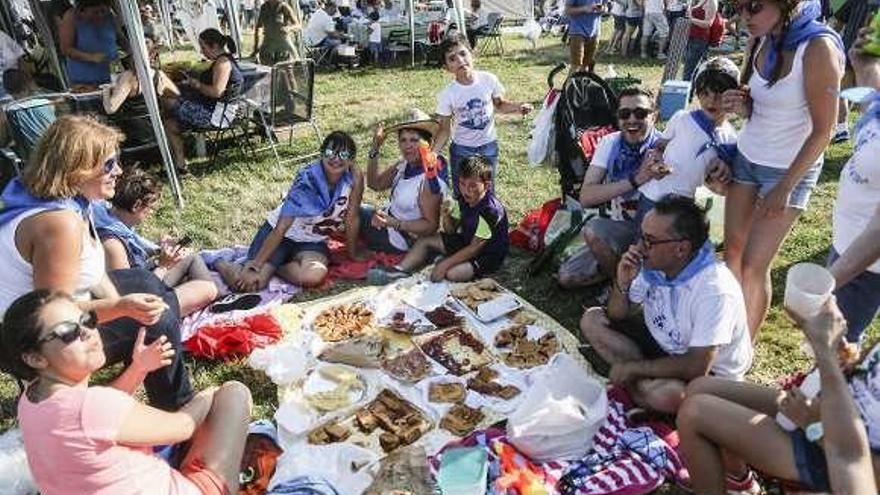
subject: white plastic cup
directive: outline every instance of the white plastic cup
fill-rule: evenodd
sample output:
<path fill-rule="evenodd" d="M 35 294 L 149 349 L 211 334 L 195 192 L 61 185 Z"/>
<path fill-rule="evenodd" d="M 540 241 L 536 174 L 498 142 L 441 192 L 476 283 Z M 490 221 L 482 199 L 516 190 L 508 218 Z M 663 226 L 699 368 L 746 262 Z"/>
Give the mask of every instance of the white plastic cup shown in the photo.
<path fill-rule="evenodd" d="M 806 376 L 800 385 L 799 388 L 802 394 L 809 399 L 814 398 L 820 390 L 821 384 L 820 374 L 818 368 L 816 368 Z M 798 427 L 789 418 L 779 411 L 776 416 L 776 421 L 778 425 L 787 431 L 794 431 Z"/>
<path fill-rule="evenodd" d="M 803 318 L 807 318 L 817 315 L 835 288 L 835 280 L 829 271 L 820 265 L 809 263 L 800 263 L 791 267 L 787 274 L 784 296 L 784 306 L 790 311 Z"/>

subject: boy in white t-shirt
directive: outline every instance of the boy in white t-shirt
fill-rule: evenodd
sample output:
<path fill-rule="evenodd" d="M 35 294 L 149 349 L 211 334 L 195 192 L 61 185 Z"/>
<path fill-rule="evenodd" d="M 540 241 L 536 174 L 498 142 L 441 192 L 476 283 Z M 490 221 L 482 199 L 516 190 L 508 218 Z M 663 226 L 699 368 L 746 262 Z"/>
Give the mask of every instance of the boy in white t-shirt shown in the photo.
<path fill-rule="evenodd" d="M 727 117 L 721 106 L 721 96 L 725 90 L 738 87 L 739 71 L 735 64 L 727 58 L 717 57 L 706 62 L 700 68 L 694 84 L 695 91 L 701 107 L 690 111 L 682 110 L 673 115 L 662 133 L 655 150 L 655 158 L 659 166 L 667 170 L 662 178 L 649 180 L 638 189 L 641 194 L 638 218 L 642 218 L 659 199 L 669 194 L 693 198 L 698 187 L 704 184 L 718 194 L 724 194 L 731 175 L 730 166 L 736 154 L 736 129 L 727 121 Z"/>
<path fill-rule="evenodd" d="M 664 61 L 667 57 L 665 53 L 666 41 L 669 35 L 669 27 L 666 16 L 666 0 L 644 0 L 644 13 L 641 38 L 641 58 L 648 58 L 648 46 L 653 36 L 656 35 L 658 49 L 657 58 Z"/>
<path fill-rule="evenodd" d="M 369 27 L 369 49 L 372 55 L 374 65 L 375 64 L 379 64 L 381 60 L 382 48 L 382 29 L 380 21 L 379 23 L 380 16 L 377 11 L 373 11 L 369 15 L 370 22 Z"/>
<path fill-rule="evenodd" d="M 459 197 L 458 182 L 458 172 L 461 161 L 468 156 L 479 155 L 485 156 L 492 165 L 492 178 L 497 177 L 498 148 L 494 112 L 528 114 L 533 108 L 531 104 L 506 100 L 503 96 L 504 88 L 494 74 L 474 69 L 472 53 L 464 38 L 457 36 L 445 39 L 440 46 L 443 67 L 454 76 L 454 80 L 439 93 L 436 113 L 441 126 L 433 147 L 435 152 L 441 152 L 451 136 L 452 140 L 449 151 L 454 197 Z"/>

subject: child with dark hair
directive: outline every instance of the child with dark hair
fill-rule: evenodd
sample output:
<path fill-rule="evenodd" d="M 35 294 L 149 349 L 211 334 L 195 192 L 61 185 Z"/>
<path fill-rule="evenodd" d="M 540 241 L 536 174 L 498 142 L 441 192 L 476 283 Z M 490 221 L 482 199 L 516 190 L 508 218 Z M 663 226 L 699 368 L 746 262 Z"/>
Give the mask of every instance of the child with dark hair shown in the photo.
<path fill-rule="evenodd" d="M 369 30 L 369 48 L 372 58 L 373 64 L 380 64 L 382 53 L 382 27 L 380 21 L 379 23 L 380 16 L 378 11 L 374 11 L 367 14 L 370 21 L 368 28 Z"/>
<path fill-rule="evenodd" d="M 436 111 L 441 126 L 432 148 L 439 154 L 451 136 L 450 155 L 451 175 L 454 194 L 458 198 L 458 168 L 464 158 L 474 155 L 481 155 L 491 163 L 493 177 L 497 179 L 498 148 L 494 117 L 495 112 L 526 115 L 533 110 L 532 104 L 509 101 L 503 97 L 504 88 L 493 73 L 475 70 L 473 62 L 473 56 L 465 38 L 456 36 L 443 40 L 439 49 L 442 65 L 455 79 L 439 93 Z"/>
<path fill-rule="evenodd" d="M 428 261 L 431 253 L 440 253 L 445 256 L 435 264 L 430 276 L 432 281 L 448 280 L 455 282 L 464 282 L 490 274 L 500 268 L 509 251 L 508 220 L 505 208 L 492 191 L 492 164 L 485 156 L 473 155 L 466 158 L 460 163 L 458 182 L 460 193 L 457 203 L 458 215 L 453 212 L 443 219 L 443 233 L 418 239 L 399 265 L 386 273 L 385 282 L 407 276 Z"/>
<path fill-rule="evenodd" d="M 116 192 L 109 205 L 98 203 L 93 205 L 96 229 L 104 247 L 107 271 L 132 268 L 142 268 L 151 271 L 168 286 L 173 288 L 178 300 L 182 316 L 186 316 L 206 306 L 218 297 L 218 289 L 207 267 L 201 257 L 188 248 L 189 239 L 185 237 L 181 239 L 164 238 L 157 244 L 138 235 L 134 229 L 152 215 L 161 198 L 161 182 L 153 176 L 136 167 L 131 167 L 117 181 Z"/>
<path fill-rule="evenodd" d="M 306 287 L 320 286 L 328 271 L 329 259 L 328 238 L 344 231 L 349 258 L 358 259 L 357 242 L 359 231 L 359 211 L 364 188 L 364 175 L 355 165 L 356 145 L 352 137 L 341 131 L 334 131 L 325 138 L 319 151 L 321 158 L 302 168 L 298 173 L 284 201 L 269 214 L 255 236 L 247 253 L 247 260 L 242 264 L 221 260 L 213 264 L 229 287 L 241 292 L 253 292 L 265 288 L 274 274 L 293 284 Z"/>

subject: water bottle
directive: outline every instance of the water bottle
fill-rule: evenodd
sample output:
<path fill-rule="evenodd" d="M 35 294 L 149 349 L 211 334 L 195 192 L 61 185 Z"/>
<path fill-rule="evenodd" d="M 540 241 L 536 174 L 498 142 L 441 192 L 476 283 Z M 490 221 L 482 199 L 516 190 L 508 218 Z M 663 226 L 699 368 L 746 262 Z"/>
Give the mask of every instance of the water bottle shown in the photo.
<path fill-rule="evenodd" d="M 803 395 L 810 399 L 814 398 L 818 393 L 821 387 L 820 374 L 818 368 L 814 368 L 804 379 L 799 388 Z M 793 431 L 797 429 L 797 426 L 787 417 L 783 413 L 779 412 L 776 416 L 776 421 L 781 427 L 787 431 Z"/>

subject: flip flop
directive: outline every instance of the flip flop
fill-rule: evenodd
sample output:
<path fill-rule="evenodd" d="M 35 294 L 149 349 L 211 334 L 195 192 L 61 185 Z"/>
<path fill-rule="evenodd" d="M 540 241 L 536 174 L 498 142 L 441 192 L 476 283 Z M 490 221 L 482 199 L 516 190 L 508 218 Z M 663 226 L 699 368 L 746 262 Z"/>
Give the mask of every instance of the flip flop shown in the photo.
<path fill-rule="evenodd" d="M 232 294 L 220 301 L 210 306 L 209 311 L 213 313 L 223 313 L 238 310 L 248 310 L 258 306 L 262 299 L 260 295 L 255 293 L 248 293 L 246 294 Z"/>

